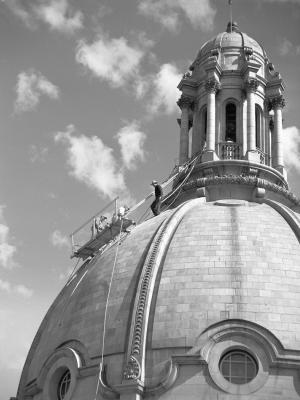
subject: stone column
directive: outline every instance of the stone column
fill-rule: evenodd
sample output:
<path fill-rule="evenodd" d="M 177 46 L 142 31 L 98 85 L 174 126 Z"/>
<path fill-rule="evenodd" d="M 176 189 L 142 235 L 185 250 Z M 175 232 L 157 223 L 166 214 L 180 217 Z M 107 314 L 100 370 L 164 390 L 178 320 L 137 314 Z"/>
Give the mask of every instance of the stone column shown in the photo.
<path fill-rule="evenodd" d="M 193 156 L 195 154 L 200 151 L 201 146 L 200 145 L 201 141 L 200 118 L 201 117 L 199 111 L 199 102 L 195 100 L 194 107 L 193 123 L 192 136 L 192 151 L 191 155 Z"/>
<path fill-rule="evenodd" d="M 271 166 L 271 160 L 272 152 L 270 136 L 270 127 L 271 117 L 270 112 L 272 108 L 271 103 L 269 98 L 266 98 L 264 102 L 264 123 L 265 143 L 265 150 L 264 150 L 266 154 L 266 165 Z"/>
<path fill-rule="evenodd" d="M 274 110 L 274 131 L 273 138 L 274 152 L 273 165 L 275 169 L 284 174 L 284 160 L 283 156 L 282 137 L 282 110 L 285 105 L 285 99 L 281 95 L 272 99 L 271 103 Z"/>
<path fill-rule="evenodd" d="M 251 152 L 254 153 L 256 152 L 256 141 L 255 118 L 255 93 L 257 89 L 258 85 L 258 81 L 253 78 L 246 80 L 245 85 L 247 93 L 247 153 Z M 252 160 L 255 161 L 257 160 Z"/>
<path fill-rule="evenodd" d="M 182 95 L 180 99 L 179 99 L 177 103 L 178 105 L 181 109 L 182 110 L 180 127 L 180 137 L 179 160 L 179 164 L 181 165 L 185 163 L 188 159 L 189 141 L 189 111 L 193 104 L 193 100 L 190 96 Z"/>
<path fill-rule="evenodd" d="M 206 81 L 205 88 L 207 92 L 207 127 L 206 148 L 206 152 L 211 156 L 205 157 L 205 161 L 214 160 L 216 157 L 215 153 L 216 131 L 216 93 L 220 87 L 219 83 L 214 79 L 210 79 Z"/>

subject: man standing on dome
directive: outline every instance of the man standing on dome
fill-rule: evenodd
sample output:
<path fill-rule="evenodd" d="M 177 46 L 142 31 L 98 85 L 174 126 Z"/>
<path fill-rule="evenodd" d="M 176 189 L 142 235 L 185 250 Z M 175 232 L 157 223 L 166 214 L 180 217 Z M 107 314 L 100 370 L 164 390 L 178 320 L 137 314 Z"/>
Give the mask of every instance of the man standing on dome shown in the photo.
<path fill-rule="evenodd" d="M 160 186 L 156 180 L 153 180 L 151 184 L 155 189 L 155 199 L 151 205 L 152 206 L 150 206 L 154 216 L 156 216 L 160 214 L 161 199 L 163 194 L 163 191 L 161 185 Z"/>

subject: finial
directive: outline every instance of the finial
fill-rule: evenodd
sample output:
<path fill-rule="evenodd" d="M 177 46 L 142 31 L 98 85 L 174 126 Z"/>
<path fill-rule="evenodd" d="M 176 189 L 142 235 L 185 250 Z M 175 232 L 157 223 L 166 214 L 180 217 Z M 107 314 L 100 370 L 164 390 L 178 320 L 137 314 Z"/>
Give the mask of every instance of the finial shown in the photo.
<path fill-rule="evenodd" d="M 237 22 L 233 21 L 234 22 L 229 21 L 231 22 L 228 22 L 226 32 L 229 33 L 235 32 L 239 32 L 239 28 Z"/>

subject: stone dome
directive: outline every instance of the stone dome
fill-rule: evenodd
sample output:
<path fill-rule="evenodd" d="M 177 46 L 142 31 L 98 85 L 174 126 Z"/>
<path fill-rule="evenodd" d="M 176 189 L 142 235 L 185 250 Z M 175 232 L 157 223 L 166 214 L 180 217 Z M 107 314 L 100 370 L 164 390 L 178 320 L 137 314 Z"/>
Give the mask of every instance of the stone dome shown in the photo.
<path fill-rule="evenodd" d="M 230 23 L 229 23 L 226 31 L 220 33 L 216 36 L 208 41 L 201 47 L 200 52 L 203 56 L 209 52 L 213 49 L 217 48 L 225 50 L 230 49 L 236 48 L 241 49 L 248 48 L 252 48 L 254 52 L 266 58 L 266 52 L 262 46 L 255 40 L 245 33 L 240 31 L 236 22 L 233 22 L 232 27 L 232 32 L 230 29 Z"/>
<path fill-rule="evenodd" d="M 210 61 L 215 57 L 223 70 L 224 71 L 229 71 L 242 70 L 246 61 L 251 59 L 261 65 L 261 69 L 258 74 L 264 78 L 266 74 L 265 67 L 268 63 L 268 57 L 264 48 L 254 39 L 247 34 L 239 30 L 237 23 L 233 21 L 231 30 L 230 23 L 228 23 L 227 30 L 218 34 L 207 42 L 203 44 L 195 60 L 190 67 L 191 70 L 197 72 L 193 74 L 194 78 L 205 76 L 206 63 Z"/>
<path fill-rule="evenodd" d="M 106 366 L 106 381 L 108 386 L 116 387 L 122 383 L 126 361 L 135 345 L 144 353 L 145 373 L 144 380 L 149 387 L 158 386 L 168 361 L 175 354 L 200 353 L 206 358 L 203 341 L 208 329 L 224 322 L 248 324 L 244 331 L 259 328 L 283 354 L 285 349 L 293 349 L 293 358 L 300 354 L 300 273 L 299 220 L 297 215 L 289 210 L 290 220 L 285 213 L 286 207 L 277 208 L 273 205 L 232 199 L 208 202 L 196 197 L 137 226 L 120 244 L 108 303 L 104 358 Z M 23 399 L 24 393 L 32 393 L 32 397 L 42 391 L 48 375 L 62 352 L 77 351 L 79 375 L 72 399 L 92 399 L 95 392 L 97 376 L 91 372 L 98 366 L 101 349 L 105 306 L 117 245 L 83 263 L 74 277 L 62 290 L 47 313 L 38 331 L 28 355 L 21 379 L 18 398 Z M 140 328 L 138 324 L 140 313 L 143 318 Z M 139 330 L 147 329 L 143 337 Z M 45 399 L 52 398 L 43 392 Z M 281 395 L 271 397 L 281 399 Z M 295 227 L 298 222 L 298 234 Z"/>

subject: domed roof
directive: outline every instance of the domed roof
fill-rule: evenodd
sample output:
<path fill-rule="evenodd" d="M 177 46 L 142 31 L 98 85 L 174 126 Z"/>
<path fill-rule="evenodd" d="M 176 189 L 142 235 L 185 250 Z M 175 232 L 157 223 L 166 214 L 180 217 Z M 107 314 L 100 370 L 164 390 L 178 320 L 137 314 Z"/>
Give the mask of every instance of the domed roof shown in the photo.
<path fill-rule="evenodd" d="M 213 49 L 218 48 L 222 49 L 235 48 L 240 48 L 242 49 L 247 48 L 251 48 L 256 52 L 264 57 L 267 55 L 263 47 L 255 40 L 246 34 L 240 31 L 236 22 L 232 22 L 232 30 L 231 28 L 231 24 L 229 21 L 226 31 L 218 34 L 217 36 L 211 39 L 202 46 L 200 50 L 201 55 L 204 55 L 209 52 Z"/>
<path fill-rule="evenodd" d="M 153 365 L 165 361 L 169 353 L 179 348 L 193 346 L 197 337 L 211 324 L 230 318 L 243 319 L 257 323 L 273 332 L 286 348 L 300 350 L 299 325 L 288 322 L 299 321 L 300 285 L 300 246 L 294 232 L 284 218 L 270 205 L 237 200 L 227 200 L 205 203 L 200 199 L 193 199 L 182 204 L 173 210 L 169 210 L 137 226 L 120 245 L 108 303 L 105 352 L 107 356 L 106 361 L 113 365 L 108 371 L 110 381 L 114 383 L 120 382 L 130 327 L 134 318 L 138 295 L 152 286 L 153 295 L 149 309 L 148 347 L 155 349 L 169 349 L 158 354 L 147 365 L 148 371 L 153 370 Z M 51 307 L 42 323 L 30 350 L 23 372 L 20 389 L 37 377 L 44 363 L 59 346 L 70 341 L 80 342 L 92 360 L 100 356 L 104 317 L 107 296 L 117 245 L 83 264 L 73 279 L 63 289 Z M 155 274 L 151 267 L 160 253 L 161 257 Z M 145 275 L 155 280 L 145 288 L 143 281 Z"/>

